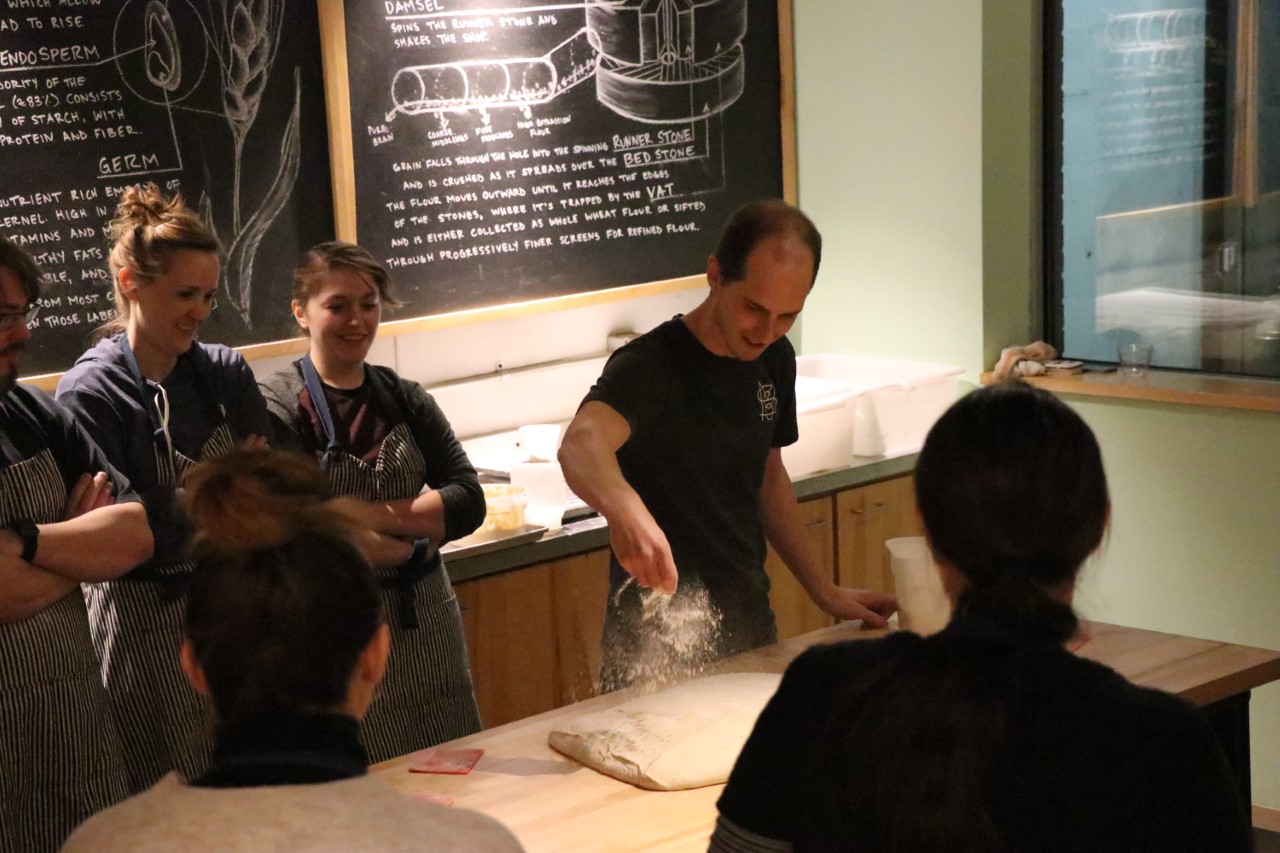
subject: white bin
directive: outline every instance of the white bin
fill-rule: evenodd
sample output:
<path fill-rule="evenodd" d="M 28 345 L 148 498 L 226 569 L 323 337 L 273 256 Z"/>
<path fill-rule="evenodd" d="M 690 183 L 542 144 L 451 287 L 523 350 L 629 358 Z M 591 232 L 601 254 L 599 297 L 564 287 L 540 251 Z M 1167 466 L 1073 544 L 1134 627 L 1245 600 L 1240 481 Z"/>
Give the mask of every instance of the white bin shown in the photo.
<path fill-rule="evenodd" d="M 930 427 L 955 400 L 958 392 L 958 378 L 964 368 L 950 365 L 899 359 L 841 354 L 814 354 L 797 357 L 797 369 L 801 376 L 846 382 L 857 394 L 853 454 L 859 456 L 894 455 L 918 451 Z"/>
<path fill-rule="evenodd" d="M 845 382 L 825 380 L 806 376 L 796 376 L 796 396 L 799 437 L 797 442 L 782 449 L 782 459 L 789 475 L 793 478 L 805 476 L 822 470 L 848 466 L 852 461 L 852 449 L 854 444 L 857 390 Z"/>

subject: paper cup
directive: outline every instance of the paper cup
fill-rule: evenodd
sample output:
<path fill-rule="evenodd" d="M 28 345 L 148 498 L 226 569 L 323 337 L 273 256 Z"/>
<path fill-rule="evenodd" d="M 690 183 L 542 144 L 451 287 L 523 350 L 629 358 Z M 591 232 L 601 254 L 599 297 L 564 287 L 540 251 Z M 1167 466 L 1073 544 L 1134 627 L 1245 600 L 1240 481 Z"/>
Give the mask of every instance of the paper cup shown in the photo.
<path fill-rule="evenodd" d="M 902 629 L 909 630 L 924 636 L 935 633 L 945 627 L 950 618 L 951 606 L 942 586 L 941 577 L 932 559 L 926 540 L 922 537 L 906 537 L 887 540 L 886 545 L 890 553 L 892 573 L 899 605 L 899 624 Z"/>

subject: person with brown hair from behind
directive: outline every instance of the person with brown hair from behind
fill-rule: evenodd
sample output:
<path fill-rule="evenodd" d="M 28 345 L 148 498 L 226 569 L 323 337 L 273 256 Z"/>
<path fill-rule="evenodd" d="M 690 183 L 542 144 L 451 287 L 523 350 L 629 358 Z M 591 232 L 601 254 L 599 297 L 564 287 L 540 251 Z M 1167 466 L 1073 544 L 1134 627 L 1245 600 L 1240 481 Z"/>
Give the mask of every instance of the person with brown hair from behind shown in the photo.
<path fill-rule="evenodd" d="M 239 450 L 197 468 L 188 479 L 186 498 L 196 529 L 196 566 L 186 600 L 186 637 L 181 649 L 181 666 L 197 690 L 210 695 L 218 717 L 216 745 L 210 769 L 189 782 L 172 773 L 148 791 L 90 820 L 67 841 L 65 852 L 102 853 L 145 850 L 224 851 L 290 850 L 316 853 L 358 850 L 520 851 L 522 846 L 500 823 L 477 813 L 414 800 L 367 773 L 368 759 L 359 739 L 359 721 L 368 709 L 386 667 L 390 641 L 376 578 L 358 543 L 371 533 L 327 499 L 329 481 L 306 456 L 281 451 Z"/>

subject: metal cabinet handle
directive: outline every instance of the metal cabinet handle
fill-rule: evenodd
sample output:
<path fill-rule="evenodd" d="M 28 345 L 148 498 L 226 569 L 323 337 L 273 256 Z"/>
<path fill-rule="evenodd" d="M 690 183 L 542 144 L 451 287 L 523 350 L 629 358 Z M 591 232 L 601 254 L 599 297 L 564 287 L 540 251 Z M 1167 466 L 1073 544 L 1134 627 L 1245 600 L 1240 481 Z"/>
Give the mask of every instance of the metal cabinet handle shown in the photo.
<path fill-rule="evenodd" d="M 850 509 L 850 512 L 855 515 L 870 515 L 884 510 L 887 508 L 887 504 L 882 502 L 877 502 L 871 507 L 863 509 Z"/>

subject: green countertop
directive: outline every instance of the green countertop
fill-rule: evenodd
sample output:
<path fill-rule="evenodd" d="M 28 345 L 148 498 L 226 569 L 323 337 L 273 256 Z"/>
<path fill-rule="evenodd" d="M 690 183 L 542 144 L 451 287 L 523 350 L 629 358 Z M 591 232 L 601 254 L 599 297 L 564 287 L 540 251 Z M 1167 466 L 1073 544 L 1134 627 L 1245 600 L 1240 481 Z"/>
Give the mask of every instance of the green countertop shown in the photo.
<path fill-rule="evenodd" d="M 443 553 L 450 579 L 455 583 L 471 580 L 535 564 L 542 563 L 608 547 L 608 529 L 604 519 L 595 515 L 566 524 L 559 532 L 544 536 L 536 542 L 487 549 L 484 553 L 451 555 L 447 550 Z M 794 485 L 799 499 L 805 500 L 908 474 L 914 470 L 917 454 L 912 453 L 893 457 L 857 457 L 851 466 L 817 473 L 797 480 Z"/>

